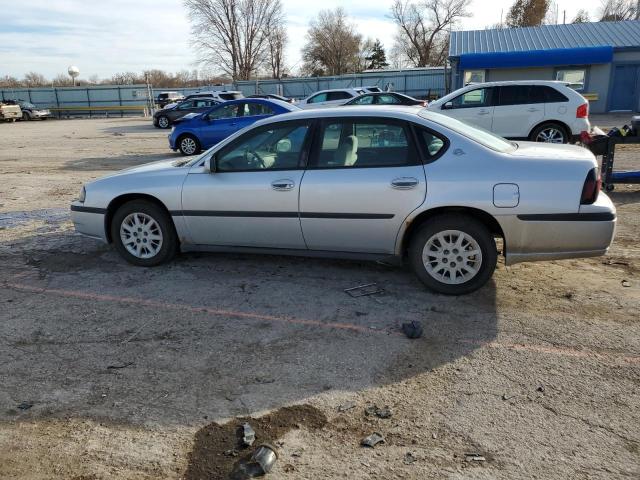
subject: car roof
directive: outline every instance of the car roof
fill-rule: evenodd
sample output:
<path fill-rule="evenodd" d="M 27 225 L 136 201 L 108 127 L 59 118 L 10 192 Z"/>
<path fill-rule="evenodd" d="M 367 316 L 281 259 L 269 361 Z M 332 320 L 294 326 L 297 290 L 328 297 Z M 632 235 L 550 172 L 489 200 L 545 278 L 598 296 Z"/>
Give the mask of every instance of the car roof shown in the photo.
<path fill-rule="evenodd" d="M 382 117 L 403 118 L 407 120 L 418 120 L 426 117 L 418 117 L 418 113 L 426 108 L 419 106 L 391 105 L 368 106 L 370 105 L 355 105 L 348 108 L 341 107 L 336 107 L 317 109 L 298 109 L 288 113 L 268 118 L 260 121 L 259 124 L 269 124 L 267 123 L 289 120 L 297 120 L 323 118 L 333 118 L 358 116 L 367 117 Z M 429 112 L 434 115 L 442 115 L 437 113 Z"/>
<path fill-rule="evenodd" d="M 191 95 L 204 94 L 211 94 L 230 93 L 239 93 L 241 94 L 243 92 L 236 90 L 208 90 L 206 91 L 202 91 L 196 92 Z"/>
<path fill-rule="evenodd" d="M 246 103 L 271 104 L 276 105 L 282 108 L 293 112 L 294 111 L 301 110 L 300 108 L 290 103 L 275 99 L 255 98 L 244 98 L 240 99 L 236 99 L 223 102 L 218 105 L 231 105 L 239 103 Z"/>
<path fill-rule="evenodd" d="M 520 80 L 502 81 L 486 82 L 470 83 L 466 86 L 472 86 L 476 87 L 481 86 L 497 86 L 520 85 L 543 85 L 558 86 L 569 85 L 570 83 L 565 81 L 551 80 L 537 80 L 534 79 L 530 80 Z"/>
<path fill-rule="evenodd" d="M 321 90 L 317 91 L 310 95 L 309 96 L 315 95 L 319 93 L 333 92 L 342 91 L 353 91 L 364 90 L 368 87 L 346 87 L 344 88 L 329 89 Z"/>

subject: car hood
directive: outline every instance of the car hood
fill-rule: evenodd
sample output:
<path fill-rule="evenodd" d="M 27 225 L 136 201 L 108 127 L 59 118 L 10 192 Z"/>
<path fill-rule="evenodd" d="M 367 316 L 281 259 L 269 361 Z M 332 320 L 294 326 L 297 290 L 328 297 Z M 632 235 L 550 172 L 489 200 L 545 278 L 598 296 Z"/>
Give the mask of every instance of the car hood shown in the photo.
<path fill-rule="evenodd" d="M 519 147 L 509 154 L 518 157 L 553 159 L 555 158 L 560 159 L 589 160 L 595 162 L 595 158 L 592 152 L 585 148 L 574 145 L 564 144 L 556 144 L 536 142 L 520 141 L 514 143 Z"/>
<path fill-rule="evenodd" d="M 172 170 L 183 165 L 180 159 L 171 158 L 144 164 L 124 169 L 100 178 L 110 178 L 125 175 L 133 175 L 142 173 L 146 174 Z"/>

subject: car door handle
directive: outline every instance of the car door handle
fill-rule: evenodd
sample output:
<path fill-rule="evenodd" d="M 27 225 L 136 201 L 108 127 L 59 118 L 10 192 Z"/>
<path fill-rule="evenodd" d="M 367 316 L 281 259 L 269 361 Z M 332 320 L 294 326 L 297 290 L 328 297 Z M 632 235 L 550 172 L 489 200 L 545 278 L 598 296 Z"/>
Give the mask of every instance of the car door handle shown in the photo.
<path fill-rule="evenodd" d="M 532 107 L 531 107 L 526 110 L 529 112 L 535 112 L 540 111 L 540 109 Z"/>
<path fill-rule="evenodd" d="M 489 110 L 480 110 L 478 113 L 478 115 L 487 115 L 491 113 Z"/>
<path fill-rule="evenodd" d="M 293 189 L 295 185 L 293 181 L 294 180 L 286 179 L 279 179 L 281 180 L 276 180 L 271 183 L 271 185 L 274 190 L 281 191 L 286 191 L 291 190 Z"/>
<path fill-rule="evenodd" d="M 409 189 L 413 188 L 418 185 L 419 182 L 417 178 L 411 177 L 402 177 L 398 178 L 392 179 L 391 186 L 396 189 Z"/>

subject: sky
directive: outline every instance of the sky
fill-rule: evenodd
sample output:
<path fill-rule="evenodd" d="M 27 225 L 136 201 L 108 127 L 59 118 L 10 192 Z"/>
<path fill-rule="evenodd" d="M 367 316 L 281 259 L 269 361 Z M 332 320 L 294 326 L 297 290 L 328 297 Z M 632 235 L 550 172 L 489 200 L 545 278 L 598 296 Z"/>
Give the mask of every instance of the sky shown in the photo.
<path fill-rule="evenodd" d="M 0 78 L 9 75 L 21 78 L 29 71 L 39 72 L 50 78 L 67 71 L 69 64 L 80 68 L 80 79 L 96 75 L 101 78 L 110 78 L 114 73 L 128 71 L 138 72 L 156 68 L 173 72 L 181 70 L 198 68 L 193 50 L 189 44 L 190 26 L 182 0 L 0 0 L 0 10 L 3 14 L 0 24 Z M 305 42 L 305 35 L 310 21 L 322 10 L 343 7 L 363 37 L 379 38 L 388 52 L 391 50 L 396 29 L 388 16 L 392 0 L 325 0 L 318 2 L 303 0 L 282 0 L 286 14 L 289 42 L 286 52 L 286 65 L 294 72 L 301 66 L 300 51 Z M 457 29 L 466 30 L 482 29 L 500 21 L 501 13 L 505 14 L 514 0 L 472 0 L 470 10 L 472 16 L 461 21 Z M 580 8 L 584 8 L 596 15 L 602 0 L 557 0 L 560 23 L 565 9 L 568 22 Z"/>

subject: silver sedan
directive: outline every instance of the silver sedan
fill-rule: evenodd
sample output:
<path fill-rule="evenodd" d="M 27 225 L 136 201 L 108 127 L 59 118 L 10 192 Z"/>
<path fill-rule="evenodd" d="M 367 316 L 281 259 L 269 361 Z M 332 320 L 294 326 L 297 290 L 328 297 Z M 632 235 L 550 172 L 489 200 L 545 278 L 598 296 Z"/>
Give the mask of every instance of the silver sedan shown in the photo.
<path fill-rule="evenodd" d="M 194 159 L 162 161 L 132 168 L 84 185 L 80 198 L 70 206 L 77 232 L 111 243 L 126 260 L 139 266 L 154 266 L 171 259 L 179 251 L 211 251 L 290 254 L 408 262 L 425 286 L 444 294 L 464 294 L 483 286 L 493 274 L 497 260 L 496 238 L 502 239 L 506 265 L 527 261 L 596 256 L 606 254 L 615 233 L 616 211 L 610 199 L 600 191 L 598 167 L 592 154 L 582 147 L 508 141 L 445 116 L 417 107 L 375 107 L 313 110 L 290 113 L 262 121 L 235 134 Z"/>

